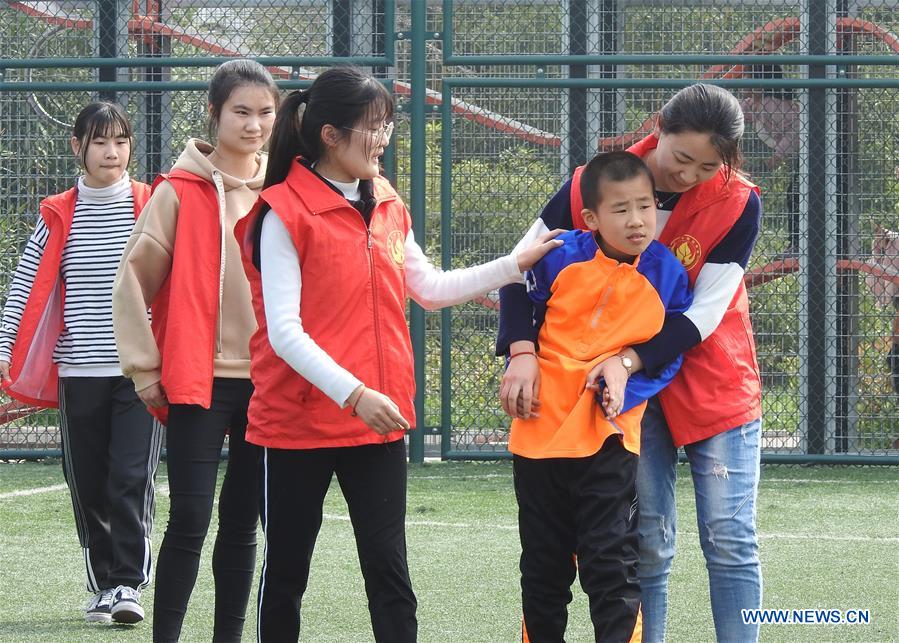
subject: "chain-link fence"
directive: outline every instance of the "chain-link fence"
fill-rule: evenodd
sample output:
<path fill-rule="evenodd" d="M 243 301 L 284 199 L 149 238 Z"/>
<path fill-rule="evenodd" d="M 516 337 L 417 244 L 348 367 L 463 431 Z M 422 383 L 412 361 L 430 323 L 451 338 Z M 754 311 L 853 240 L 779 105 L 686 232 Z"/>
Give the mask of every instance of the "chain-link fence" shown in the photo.
<path fill-rule="evenodd" d="M 412 209 L 417 235 L 434 261 L 453 268 L 493 258 L 509 251 L 571 170 L 599 149 L 626 146 L 651 130 L 651 116 L 678 87 L 702 79 L 727 85 L 742 101 L 748 124 L 744 143 L 745 169 L 763 193 L 764 225 L 747 277 L 764 391 L 764 448 L 767 459 L 899 461 L 899 359 L 896 298 L 899 287 L 899 82 L 897 75 L 899 4 L 896 0 L 447 0 L 443 2 L 364 0 L 100 0 L 57 2 L 8 2 L 0 6 L 0 55 L 7 59 L 0 100 L 0 150 L 4 175 L 0 288 L 4 292 L 41 197 L 70 187 L 77 169 L 68 147 L 70 119 L 90 98 L 113 93 L 131 113 L 137 131 L 134 174 L 145 179 L 168 167 L 189 136 L 204 132 L 205 90 L 214 56 L 260 56 L 285 87 L 307 82 L 326 65 L 346 60 L 365 66 L 389 83 L 398 102 L 397 138 L 384 165 Z M 412 312 L 422 431 L 412 434 L 413 456 L 440 452 L 444 457 L 489 458 L 505 456 L 508 423 L 496 400 L 503 363 L 492 356 L 497 319 L 495 296 L 439 313 Z M 55 448 L 54 415 L 41 413 L 0 426 L 0 449 Z"/>

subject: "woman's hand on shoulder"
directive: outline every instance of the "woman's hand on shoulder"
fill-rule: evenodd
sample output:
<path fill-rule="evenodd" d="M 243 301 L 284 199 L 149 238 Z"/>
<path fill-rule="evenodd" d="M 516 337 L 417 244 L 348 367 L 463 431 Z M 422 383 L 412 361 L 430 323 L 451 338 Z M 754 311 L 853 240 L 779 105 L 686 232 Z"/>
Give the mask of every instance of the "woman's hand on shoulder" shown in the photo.
<path fill-rule="evenodd" d="M 354 413 L 364 421 L 372 430 L 381 435 L 386 435 L 392 432 L 410 430 L 410 424 L 402 415 L 398 407 L 388 396 L 369 388 L 363 388 L 352 405 Z"/>
<path fill-rule="evenodd" d="M 562 241 L 555 238 L 567 230 L 561 229 L 555 229 L 542 234 L 528 247 L 517 254 L 518 267 L 521 272 L 529 270 L 549 251 L 562 245 Z"/>
<path fill-rule="evenodd" d="M 145 405 L 152 408 L 161 408 L 169 405 L 163 388 L 160 381 L 136 392 L 138 396 Z"/>

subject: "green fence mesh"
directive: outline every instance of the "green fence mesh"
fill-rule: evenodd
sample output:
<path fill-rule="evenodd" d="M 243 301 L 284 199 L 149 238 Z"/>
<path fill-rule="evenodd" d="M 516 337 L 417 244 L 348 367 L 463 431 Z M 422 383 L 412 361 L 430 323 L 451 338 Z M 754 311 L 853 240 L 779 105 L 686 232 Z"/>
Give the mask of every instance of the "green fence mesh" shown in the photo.
<path fill-rule="evenodd" d="M 0 6 L 0 55 L 6 62 L 0 86 L 0 167 L 5 179 L 0 198 L 0 292 L 5 292 L 19 252 L 33 225 L 40 197 L 69 188 L 78 170 L 68 147 L 72 117 L 89 100 L 112 92 L 93 87 L 75 92 L 75 83 L 125 81 L 114 94 L 133 118 L 136 134 L 133 175 L 146 180 L 168 168 L 187 138 L 204 132 L 206 105 L 203 87 L 213 68 L 201 59 L 222 56 L 283 57 L 269 67 L 280 81 L 307 81 L 336 60 L 357 62 L 391 83 L 398 104 L 397 133 L 387 168 L 404 198 L 423 193 L 425 206 L 412 215 L 426 226 L 422 244 L 434 262 L 451 268 L 491 259 L 509 251 L 572 169 L 598 150 L 626 146 L 651 129 L 651 117 L 682 82 L 731 80 L 746 112 L 745 169 L 763 191 L 764 223 L 747 278 L 763 385 L 765 453 L 798 458 L 869 456 L 885 461 L 899 456 L 897 297 L 899 290 L 899 84 L 896 65 L 878 64 L 899 54 L 899 19 L 893 0 L 670 0 L 462 0 L 438 2 L 361 0 L 99 0 L 52 2 L 6 2 Z M 492 356 L 497 322 L 495 292 L 480 301 L 424 316 L 423 385 L 426 453 L 478 459 L 505 456 L 508 422 L 496 400 L 503 363 Z M 56 416 L 45 412 L 0 425 L 0 450 L 57 449 Z M 39 59 L 147 58 L 160 57 L 164 65 L 69 67 Z M 791 55 L 790 61 L 706 62 L 670 56 Z M 414 77 L 413 38 L 423 39 L 423 73 Z M 852 56 L 809 66 L 805 55 Z M 411 101 L 415 84 L 425 84 L 424 105 Z M 424 122 L 424 140 L 412 139 L 411 122 Z M 413 157 L 425 167 L 413 182 Z M 808 79 L 824 79 L 830 87 L 812 86 Z M 413 25 L 414 8 L 425 17 Z"/>

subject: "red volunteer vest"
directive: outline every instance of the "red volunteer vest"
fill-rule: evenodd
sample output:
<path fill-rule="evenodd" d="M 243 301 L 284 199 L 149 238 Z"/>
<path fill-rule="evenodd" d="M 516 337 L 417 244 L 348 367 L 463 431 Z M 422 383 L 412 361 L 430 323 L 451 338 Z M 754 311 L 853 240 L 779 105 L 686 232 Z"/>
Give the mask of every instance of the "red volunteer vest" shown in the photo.
<path fill-rule="evenodd" d="M 741 282 L 720 324 L 711 335 L 685 353 L 683 364 L 677 377 L 658 395 L 676 447 L 693 443 L 759 418 L 761 414 L 761 383 L 745 285 Z M 686 268 L 691 289 L 711 250 L 727 235 L 742 213 L 751 193 L 758 188 L 735 172 L 728 180 L 722 167 L 716 176 L 684 193 L 678 201 L 658 241 L 670 249 Z M 583 168 L 577 168 L 571 183 L 571 209 L 575 227 L 584 229 L 579 181 Z M 659 140 L 651 134 L 627 150 L 642 158 L 657 146 Z"/>
<path fill-rule="evenodd" d="M 211 404 L 221 271 L 221 223 L 218 195 L 214 185 L 207 180 L 190 172 L 175 169 L 171 173 L 159 175 L 153 185 L 154 190 L 162 181 L 168 181 L 175 189 L 179 202 L 179 211 L 170 273 L 151 304 L 153 333 L 161 356 L 161 383 L 170 404 L 195 404 L 207 409 Z M 159 409 L 148 408 L 163 423 L 167 422 L 168 407 Z"/>
<path fill-rule="evenodd" d="M 249 279 L 258 329 L 251 339 L 251 375 L 255 390 L 249 406 L 247 441 L 268 447 L 290 449 L 354 446 L 402 439 L 403 430 L 381 436 L 321 392 L 274 353 L 268 339 L 260 274 L 252 260 L 259 214 L 264 204 L 270 205 L 287 229 L 299 256 L 302 275 L 301 312 L 304 330 L 326 353 L 368 387 L 386 395 L 398 405 L 402 415 L 414 424 L 414 384 L 412 348 L 405 315 L 406 295 L 403 248 L 412 223 L 406 208 L 387 180 L 374 178 L 375 205 L 368 228 L 358 211 L 296 159 L 285 181 L 264 190 L 250 215 L 238 223 L 235 232 L 242 249 L 244 267 Z"/>
<path fill-rule="evenodd" d="M 64 326 L 64 286 L 60 272 L 62 254 L 71 229 L 77 197 L 77 186 L 64 192 L 44 199 L 40 204 L 40 214 L 49 232 L 47 242 L 23 314 L 12 352 L 10 371 L 10 382 L 5 382 L 3 388 L 11 397 L 26 403 L 43 407 L 58 407 L 58 369 L 52 358 L 56 343 Z M 150 196 L 150 187 L 143 183 L 131 180 L 135 219 L 139 215 Z"/>

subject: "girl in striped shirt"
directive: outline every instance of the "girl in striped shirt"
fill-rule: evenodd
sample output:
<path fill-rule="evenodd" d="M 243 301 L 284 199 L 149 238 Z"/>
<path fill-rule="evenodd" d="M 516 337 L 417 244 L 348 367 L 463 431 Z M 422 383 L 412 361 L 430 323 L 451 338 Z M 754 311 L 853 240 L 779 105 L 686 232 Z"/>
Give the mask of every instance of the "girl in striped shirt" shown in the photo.
<path fill-rule="evenodd" d="M 122 375 L 113 332 L 111 295 L 116 269 L 138 214 L 149 196 L 149 185 L 131 180 L 127 171 L 132 149 L 132 128 L 120 105 L 98 101 L 85 107 L 76 118 L 71 147 L 83 171 L 73 188 L 42 200 L 38 220 L 13 276 L 0 323 L 0 376 L 5 390 L 18 400 L 44 407 L 59 407 L 64 476 L 69 487 L 86 571 L 86 587 L 93 594 L 85 610 L 86 622 L 137 623 L 144 618 L 139 591 L 151 581 L 150 536 L 155 506 L 153 485 L 161 446 L 161 431 L 137 396 L 130 381 Z"/>

